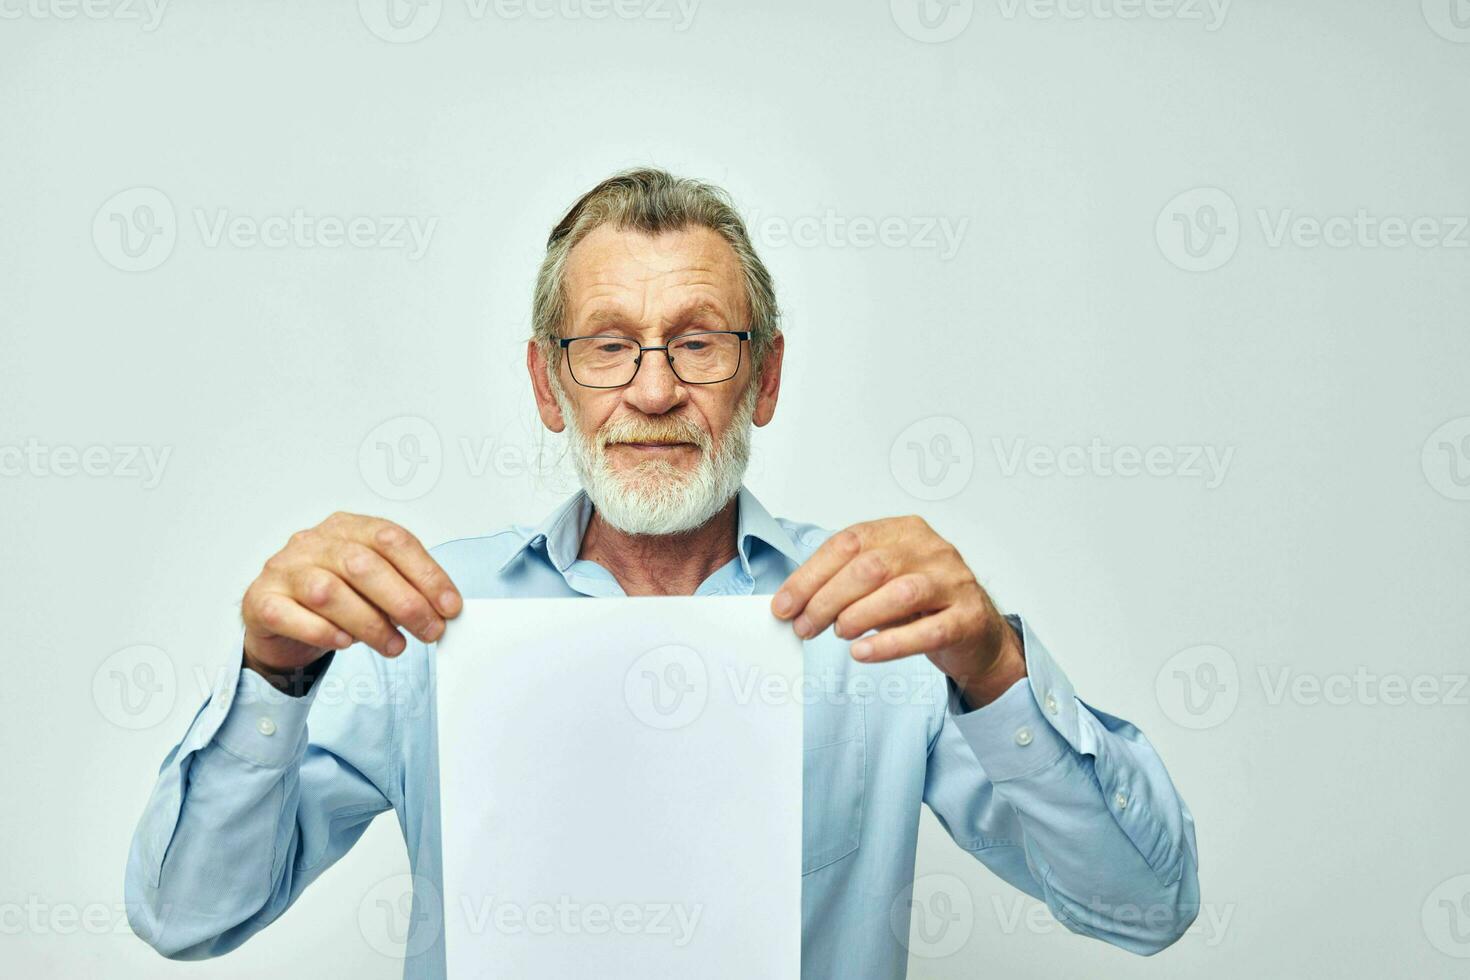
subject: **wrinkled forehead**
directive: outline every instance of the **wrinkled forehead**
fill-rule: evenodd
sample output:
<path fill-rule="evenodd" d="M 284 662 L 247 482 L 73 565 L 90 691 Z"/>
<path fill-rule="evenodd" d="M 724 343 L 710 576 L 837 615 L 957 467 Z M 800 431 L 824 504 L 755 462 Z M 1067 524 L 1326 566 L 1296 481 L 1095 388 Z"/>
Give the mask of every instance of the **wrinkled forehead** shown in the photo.
<path fill-rule="evenodd" d="M 736 253 L 722 237 L 710 229 L 695 226 L 654 235 L 604 224 L 590 233 L 568 253 L 564 275 L 569 326 L 574 330 L 596 325 L 653 330 L 687 322 L 743 330 L 747 311 L 743 274 Z"/>

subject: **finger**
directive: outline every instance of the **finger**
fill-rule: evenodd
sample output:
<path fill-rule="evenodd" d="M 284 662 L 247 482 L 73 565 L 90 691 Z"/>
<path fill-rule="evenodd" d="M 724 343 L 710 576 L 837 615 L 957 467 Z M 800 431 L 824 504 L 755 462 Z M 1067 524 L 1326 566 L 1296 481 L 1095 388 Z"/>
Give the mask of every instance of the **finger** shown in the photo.
<path fill-rule="evenodd" d="M 817 635 L 830 626 L 848 606 L 878 589 L 898 573 L 896 556 L 881 549 L 867 549 L 847 563 L 811 597 L 802 613 L 795 620 L 797 635 L 807 638 Z"/>
<path fill-rule="evenodd" d="M 298 602 L 385 656 L 395 657 L 405 650 L 406 641 L 382 612 L 374 607 L 340 578 L 324 568 L 313 566 L 300 571 L 294 576 L 292 594 Z"/>
<path fill-rule="evenodd" d="M 801 613 L 813 595 L 844 566 L 862 550 L 862 544 L 859 535 L 852 527 L 831 536 L 799 567 L 788 577 L 773 598 L 771 609 L 778 618 L 791 619 Z"/>
<path fill-rule="evenodd" d="M 854 638 L 870 630 L 903 624 L 935 609 L 937 591 L 931 579 L 923 573 L 914 572 L 896 576 L 867 595 L 856 600 L 840 612 L 835 621 L 835 634 L 840 638 Z"/>
<path fill-rule="evenodd" d="M 290 639 L 321 649 L 344 649 L 352 644 L 352 637 L 328 620 L 305 608 L 289 595 L 277 592 L 262 594 L 257 602 L 255 611 L 258 622 L 273 635 Z"/>
<path fill-rule="evenodd" d="M 952 606 L 940 612 L 922 617 L 910 623 L 882 630 L 871 636 L 866 636 L 852 644 L 851 651 L 854 658 L 866 663 L 885 662 L 921 653 L 935 653 L 954 645 L 963 634 L 962 613 Z"/>
<path fill-rule="evenodd" d="M 448 618 L 454 618 L 463 608 L 462 596 L 445 571 L 429 554 L 420 541 L 411 533 L 393 522 L 377 519 L 371 519 L 357 524 L 354 539 L 376 551 L 388 560 L 415 589 L 432 603 L 438 613 Z"/>
<path fill-rule="evenodd" d="M 407 629 L 425 643 L 435 642 L 443 632 L 445 624 L 429 600 L 406 581 L 393 564 L 377 552 L 363 545 L 349 542 L 338 550 L 338 575 L 360 595 L 388 617 L 391 621 Z"/>

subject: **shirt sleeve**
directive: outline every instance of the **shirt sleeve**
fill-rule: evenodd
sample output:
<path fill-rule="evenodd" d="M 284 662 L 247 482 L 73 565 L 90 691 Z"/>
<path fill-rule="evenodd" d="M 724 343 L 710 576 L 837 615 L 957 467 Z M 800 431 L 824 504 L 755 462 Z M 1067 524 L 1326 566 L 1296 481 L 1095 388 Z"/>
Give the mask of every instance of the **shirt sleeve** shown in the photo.
<path fill-rule="evenodd" d="M 166 756 L 133 838 L 125 876 L 126 909 L 134 932 L 165 956 L 197 960 L 231 951 L 283 913 L 309 884 L 359 839 L 372 817 L 390 807 L 393 706 L 371 651 L 359 645 L 340 652 L 304 696 L 296 698 L 278 691 L 253 670 L 226 671 L 178 743 Z"/>
<path fill-rule="evenodd" d="M 929 755 L 924 799 L 955 841 L 1007 881 L 1046 903 L 1054 916 L 1071 930 L 1141 954 L 1152 954 L 1172 944 L 1193 922 L 1199 911 L 1198 861 L 1193 820 L 1154 748 L 1136 726 L 1085 704 L 1028 625 L 1015 616 L 1008 618 L 1021 635 L 1028 672 L 993 703 L 969 711 L 953 681 Z"/>

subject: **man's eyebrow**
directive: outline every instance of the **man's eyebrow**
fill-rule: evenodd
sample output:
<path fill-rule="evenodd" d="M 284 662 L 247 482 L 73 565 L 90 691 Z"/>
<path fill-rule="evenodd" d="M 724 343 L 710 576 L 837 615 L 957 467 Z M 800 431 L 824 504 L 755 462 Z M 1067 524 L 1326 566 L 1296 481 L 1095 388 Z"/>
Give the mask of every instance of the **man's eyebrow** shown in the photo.
<path fill-rule="evenodd" d="M 686 322 L 704 316 L 712 316 L 721 320 L 728 319 L 727 313 L 717 305 L 707 300 L 695 302 L 681 309 L 671 318 L 671 322 L 676 324 Z"/>
<path fill-rule="evenodd" d="M 626 319 L 623 314 L 615 310 L 603 309 L 591 313 L 586 320 L 586 324 L 590 326 L 611 325 L 618 325 L 624 323 Z"/>

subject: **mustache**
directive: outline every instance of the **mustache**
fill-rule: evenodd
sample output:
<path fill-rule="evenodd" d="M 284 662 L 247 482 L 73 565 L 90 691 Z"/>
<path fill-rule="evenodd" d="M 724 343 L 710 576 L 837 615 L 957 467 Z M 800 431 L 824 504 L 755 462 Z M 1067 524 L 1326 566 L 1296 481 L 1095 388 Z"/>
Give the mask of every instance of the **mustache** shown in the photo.
<path fill-rule="evenodd" d="M 681 417 L 625 417 L 611 420 L 603 426 L 599 433 L 598 441 L 601 448 L 616 443 L 692 443 L 708 453 L 712 446 L 712 438 L 690 418 Z"/>

